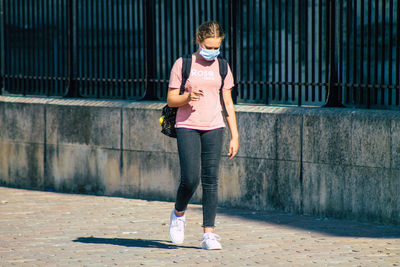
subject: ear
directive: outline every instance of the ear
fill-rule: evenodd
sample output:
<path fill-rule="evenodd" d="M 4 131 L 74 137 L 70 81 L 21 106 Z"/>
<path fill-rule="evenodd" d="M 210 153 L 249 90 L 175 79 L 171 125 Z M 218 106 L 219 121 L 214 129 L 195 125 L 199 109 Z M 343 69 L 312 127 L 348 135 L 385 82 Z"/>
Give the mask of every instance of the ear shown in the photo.
<path fill-rule="evenodd" d="M 197 44 L 201 43 L 199 41 L 198 35 L 196 38 L 196 44 Z"/>

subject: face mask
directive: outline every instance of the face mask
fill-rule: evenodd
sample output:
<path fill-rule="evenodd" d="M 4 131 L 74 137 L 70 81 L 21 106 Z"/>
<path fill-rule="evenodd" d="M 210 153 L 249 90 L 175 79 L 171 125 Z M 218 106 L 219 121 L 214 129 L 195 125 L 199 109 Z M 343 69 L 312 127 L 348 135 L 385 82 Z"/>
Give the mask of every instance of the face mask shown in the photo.
<path fill-rule="evenodd" d="M 205 49 L 203 48 L 199 45 L 200 50 L 199 54 L 206 60 L 211 61 L 215 59 L 220 53 L 220 49 L 216 50 L 209 49 Z"/>

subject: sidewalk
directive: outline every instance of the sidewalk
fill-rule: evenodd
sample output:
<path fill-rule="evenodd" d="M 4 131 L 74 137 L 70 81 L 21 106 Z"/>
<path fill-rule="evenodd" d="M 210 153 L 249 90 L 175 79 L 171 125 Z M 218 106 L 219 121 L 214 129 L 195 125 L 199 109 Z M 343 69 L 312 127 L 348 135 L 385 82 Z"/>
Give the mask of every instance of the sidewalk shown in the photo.
<path fill-rule="evenodd" d="M 168 233 L 169 215 L 174 203 L 122 198 L 69 194 L 24 190 L 0 187 L 0 266 L 400 266 L 400 227 L 377 224 L 292 215 L 280 212 L 258 212 L 242 210 L 220 209 L 217 215 L 217 232 L 222 238 L 223 251 L 205 251 L 200 248 L 202 213 L 200 205 L 190 205 L 187 214 L 187 222 L 185 244 L 178 246 L 170 243 Z"/>

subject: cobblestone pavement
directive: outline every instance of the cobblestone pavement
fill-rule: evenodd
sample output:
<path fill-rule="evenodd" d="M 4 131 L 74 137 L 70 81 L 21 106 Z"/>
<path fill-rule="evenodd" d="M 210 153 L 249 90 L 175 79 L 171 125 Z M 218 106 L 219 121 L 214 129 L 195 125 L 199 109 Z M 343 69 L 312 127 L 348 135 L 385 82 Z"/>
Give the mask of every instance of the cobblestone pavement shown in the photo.
<path fill-rule="evenodd" d="M 122 198 L 34 191 L 0 187 L 0 266 L 400 266 L 400 227 L 386 225 L 294 215 L 281 212 L 262 212 L 228 209 L 219 209 L 217 216 L 217 232 L 222 238 L 223 251 L 207 251 L 200 249 L 202 211 L 200 205 L 190 205 L 187 214 L 186 238 L 184 245 L 175 245 L 170 242 L 168 234 L 169 215 L 174 203 Z"/>

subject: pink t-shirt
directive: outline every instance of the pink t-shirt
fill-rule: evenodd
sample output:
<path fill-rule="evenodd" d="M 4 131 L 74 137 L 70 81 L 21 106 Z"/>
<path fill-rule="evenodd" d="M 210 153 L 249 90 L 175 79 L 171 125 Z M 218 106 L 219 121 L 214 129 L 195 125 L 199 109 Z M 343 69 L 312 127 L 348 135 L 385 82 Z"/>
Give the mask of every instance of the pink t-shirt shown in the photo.
<path fill-rule="evenodd" d="M 199 59 L 193 54 L 190 74 L 185 85 L 185 91 L 190 92 L 193 85 L 202 90 L 204 95 L 197 101 L 191 101 L 187 104 L 178 108 L 175 128 L 186 128 L 200 130 L 211 130 L 225 127 L 225 125 L 222 114 L 222 108 L 220 102 L 219 90 L 221 85 L 221 77 L 219 71 L 219 64 L 217 58 L 213 61 L 207 61 L 203 59 Z M 182 58 L 179 58 L 174 64 L 172 68 L 169 83 L 169 88 L 175 89 L 179 89 L 181 85 L 182 76 L 181 72 L 182 68 Z M 230 90 L 234 85 L 234 81 L 232 73 L 228 65 L 228 72 L 224 82 L 223 90 Z"/>

